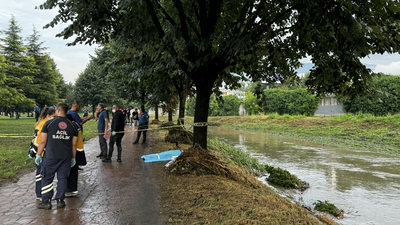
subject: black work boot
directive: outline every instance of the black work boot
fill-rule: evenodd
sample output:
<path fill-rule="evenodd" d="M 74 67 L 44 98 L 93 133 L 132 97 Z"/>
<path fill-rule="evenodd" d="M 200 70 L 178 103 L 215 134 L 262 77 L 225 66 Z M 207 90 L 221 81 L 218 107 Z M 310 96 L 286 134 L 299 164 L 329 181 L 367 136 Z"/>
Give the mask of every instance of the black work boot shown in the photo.
<path fill-rule="evenodd" d="M 43 202 L 43 201 L 37 205 L 37 208 L 40 209 L 51 209 L 52 207 L 50 200 L 47 200 L 49 201 Z"/>
<path fill-rule="evenodd" d="M 118 157 L 117 162 L 122 162 L 121 158 L 119 158 Z"/>
<path fill-rule="evenodd" d="M 103 156 L 101 152 L 100 154 L 95 157 L 99 158 Z"/>
<path fill-rule="evenodd" d="M 109 158 L 105 158 L 107 159 L 102 160 L 102 162 L 111 162 L 111 159 Z"/>
<path fill-rule="evenodd" d="M 64 208 L 66 205 L 64 200 L 60 199 L 58 199 L 57 202 L 57 208 Z"/>

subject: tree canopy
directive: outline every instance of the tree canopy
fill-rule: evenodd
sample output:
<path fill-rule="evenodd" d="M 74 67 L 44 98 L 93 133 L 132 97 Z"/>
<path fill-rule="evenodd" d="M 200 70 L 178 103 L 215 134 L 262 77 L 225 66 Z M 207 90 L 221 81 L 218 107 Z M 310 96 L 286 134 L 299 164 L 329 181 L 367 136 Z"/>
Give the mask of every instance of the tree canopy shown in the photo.
<path fill-rule="evenodd" d="M 152 60 L 143 69 L 153 72 L 158 69 L 178 68 L 194 81 L 197 96 L 194 122 L 207 122 L 210 94 L 219 86 L 238 87 L 241 79 L 249 79 L 254 82 L 262 80 L 272 83 L 279 81 L 295 82 L 298 78 L 295 69 L 301 65 L 300 59 L 310 56 L 314 64 L 306 84 L 309 91 L 322 95 L 331 93 L 344 96 L 374 96 L 377 92 L 372 85 L 373 72 L 360 62 L 360 58 L 376 53 L 381 54 L 385 52 L 392 53 L 399 51 L 399 29 L 400 5 L 399 1 L 373 0 L 368 1 L 354 0 L 278 0 L 150 0 L 138 1 L 120 0 L 87 1 L 77 0 L 64 1 L 48 0 L 38 8 L 47 9 L 59 7 L 58 15 L 45 27 L 52 27 L 62 22 L 73 21 L 57 36 L 65 38 L 74 38 L 70 45 L 81 43 L 107 42 L 111 36 L 118 44 L 125 47 L 125 52 L 120 53 L 120 58 L 128 62 L 143 57 L 148 57 Z M 207 127 L 194 127 L 194 142 L 206 148 L 207 134 Z"/>
<path fill-rule="evenodd" d="M 14 16 L 10 20 L 9 27 L 1 32 L 3 37 L 0 38 L 0 106 L 8 108 L 9 111 L 14 110 L 17 112 L 16 118 L 19 119 L 19 109 L 28 109 L 31 111 L 35 102 L 42 107 L 47 104 L 50 105 L 57 103 L 59 90 L 62 86 L 62 76 L 57 69 L 54 60 L 44 51 L 48 48 L 41 46 L 44 44 L 40 40 L 40 33 L 34 28 L 32 34 L 26 39 L 28 44 L 24 45 L 23 38 L 20 34 L 22 30 L 19 26 Z"/>

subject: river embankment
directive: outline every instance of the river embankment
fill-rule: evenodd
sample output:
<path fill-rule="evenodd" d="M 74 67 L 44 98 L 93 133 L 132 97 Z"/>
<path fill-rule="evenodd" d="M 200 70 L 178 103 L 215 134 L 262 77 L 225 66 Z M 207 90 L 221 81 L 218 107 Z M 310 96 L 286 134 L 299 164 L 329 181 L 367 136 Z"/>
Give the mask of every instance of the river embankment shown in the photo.
<path fill-rule="evenodd" d="M 167 224 L 320 224 L 320 221 L 311 213 L 307 209 L 295 204 L 276 193 L 273 189 L 269 187 L 257 179 L 255 174 L 250 173 L 249 170 L 257 168 L 257 161 L 245 154 L 241 156 L 235 156 L 231 154 L 225 154 L 217 150 L 213 150 L 214 146 L 210 145 L 210 152 L 217 161 L 238 177 L 243 179 L 236 179 L 229 176 L 225 176 L 216 174 L 202 174 L 204 170 L 198 169 L 188 174 L 178 175 L 170 172 L 175 170 L 170 168 L 166 169 L 159 168 L 158 174 L 163 174 L 163 178 L 160 180 L 161 188 L 161 204 L 163 208 L 163 214 L 167 216 L 168 220 Z M 179 143 L 179 147 L 176 147 L 176 143 L 168 143 L 164 141 L 168 131 L 160 130 L 153 133 L 153 148 L 160 152 L 173 149 L 188 149 L 190 145 Z M 189 161 L 196 160 L 196 156 L 186 159 Z M 325 218 L 331 224 L 336 224 L 331 220 Z"/>
<path fill-rule="evenodd" d="M 383 117 L 378 117 L 368 114 L 358 114 L 356 115 L 346 114 L 339 117 L 315 117 L 295 116 L 271 114 L 271 115 L 244 116 L 226 117 L 210 117 L 209 122 L 211 125 L 224 126 L 238 129 L 269 133 L 283 137 L 293 139 L 334 146 L 350 148 L 360 150 L 393 154 L 400 154 L 400 150 L 398 146 L 400 146 L 400 114 Z"/>

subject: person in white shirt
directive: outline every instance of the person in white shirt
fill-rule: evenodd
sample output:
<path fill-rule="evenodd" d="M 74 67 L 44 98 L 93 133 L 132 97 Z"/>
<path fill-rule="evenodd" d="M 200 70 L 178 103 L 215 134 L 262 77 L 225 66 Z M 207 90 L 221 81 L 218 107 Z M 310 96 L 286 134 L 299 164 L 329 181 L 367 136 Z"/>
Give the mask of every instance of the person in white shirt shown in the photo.
<path fill-rule="evenodd" d="M 132 127 L 133 119 L 133 115 L 132 115 L 134 111 L 135 111 L 133 107 L 131 105 L 130 109 L 130 113 L 129 111 L 130 117 L 130 121 L 128 121 Z"/>

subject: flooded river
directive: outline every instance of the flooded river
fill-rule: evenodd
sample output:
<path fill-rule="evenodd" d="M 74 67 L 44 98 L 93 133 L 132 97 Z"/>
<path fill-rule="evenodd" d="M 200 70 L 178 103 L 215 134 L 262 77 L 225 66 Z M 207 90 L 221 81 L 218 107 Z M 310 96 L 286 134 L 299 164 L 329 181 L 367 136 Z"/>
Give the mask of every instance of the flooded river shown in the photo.
<path fill-rule="evenodd" d="M 364 152 L 351 149 L 346 149 L 283 138 L 274 135 L 258 132 L 244 131 L 221 127 L 209 127 L 209 138 L 215 138 L 240 148 L 255 157 L 262 163 L 280 167 L 287 170 L 310 184 L 310 189 L 301 194 L 299 191 L 287 190 L 278 187 L 274 188 L 282 194 L 309 207 L 317 200 L 329 201 L 345 211 L 345 219 L 335 220 L 341 224 L 391 224 L 396 225 L 400 224 L 400 157 L 391 155 L 369 152 Z"/>

